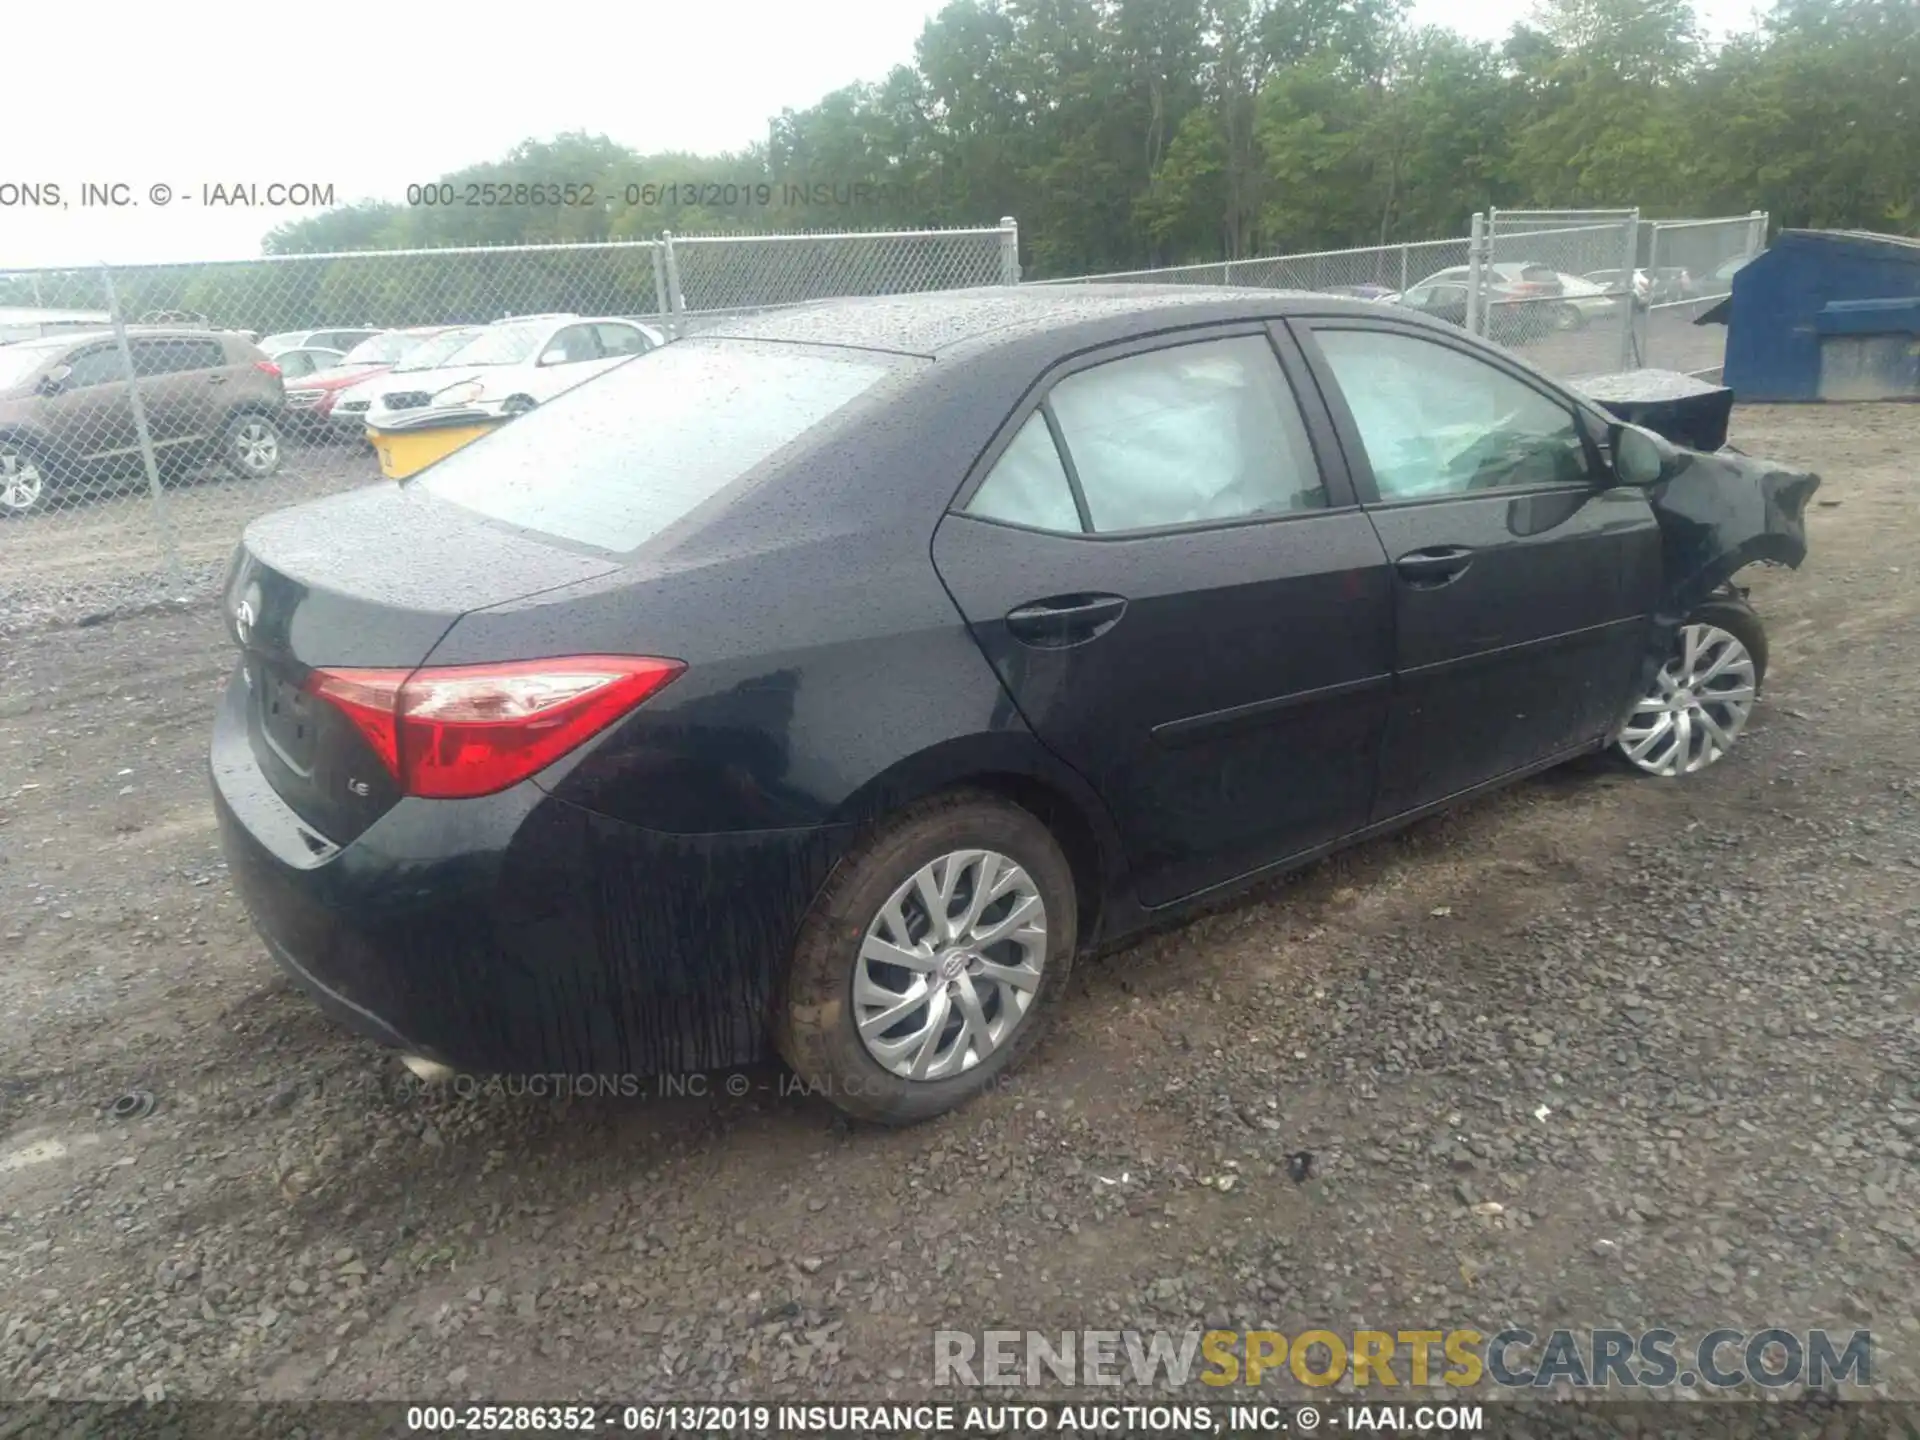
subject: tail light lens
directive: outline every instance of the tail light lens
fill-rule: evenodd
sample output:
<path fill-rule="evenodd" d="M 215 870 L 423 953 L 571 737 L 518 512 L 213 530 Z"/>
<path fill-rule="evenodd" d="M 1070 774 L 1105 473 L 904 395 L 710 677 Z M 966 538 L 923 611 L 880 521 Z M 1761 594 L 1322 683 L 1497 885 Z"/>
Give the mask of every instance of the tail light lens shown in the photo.
<path fill-rule="evenodd" d="M 260 360 L 254 362 L 255 368 L 270 376 L 279 377 L 283 374 L 281 367 L 271 360 Z"/>
<path fill-rule="evenodd" d="M 483 665 L 405 669 L 317 669 L 308 676 L 306 689 L 338 710 L 356 727 L 407 795 L 429 798 L 473 798 L 504 790 L 551 764 L 664 687 L 686 668 L 678 660 L 600 655 Z"/>

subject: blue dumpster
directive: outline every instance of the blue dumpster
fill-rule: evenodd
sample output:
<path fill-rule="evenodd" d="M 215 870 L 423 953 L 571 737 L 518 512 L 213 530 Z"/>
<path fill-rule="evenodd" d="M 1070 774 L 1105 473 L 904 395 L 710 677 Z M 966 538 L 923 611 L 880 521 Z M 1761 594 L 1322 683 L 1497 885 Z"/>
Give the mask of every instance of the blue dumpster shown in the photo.
<path fill-rule="evenodd" d="M 1733 276 L 1730 301 L 1718 308 L 1729 324 L 1723 382 L 1744 402 L 1779 401 L 1920 399 L 1920 239 L 1847 231 L 1788 231 Z"/>

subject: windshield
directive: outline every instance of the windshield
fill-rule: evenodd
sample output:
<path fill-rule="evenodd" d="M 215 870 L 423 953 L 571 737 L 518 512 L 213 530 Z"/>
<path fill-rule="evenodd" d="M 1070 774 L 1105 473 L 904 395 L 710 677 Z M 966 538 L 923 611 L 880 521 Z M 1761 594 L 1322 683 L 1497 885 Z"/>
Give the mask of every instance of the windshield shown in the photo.
<path fill-rule="evenodd" d="M 10 389 L 26 380 L 47 358 L 48 350 L 40 347 L 22 347 L 0 346 L 0 389 Z"/>
<path fill-rule="evenodd" d="M 447 357 L 447 364 L 464 365 L 497 365 L 516 364 L 531 359 L 540 343 L 551 327 L 543 322 L 495 326 L 482 331 L 466 345 Z"/>
<path fill-rule="evenodd" d="M 903 362 L 900 358 L 734 342 L 694 342 L 664 347 L 567 392 L 433 465 L 415 483 L 437 496 L 506 523 L 608 550 L 627 551 L 643 544 L 863 393 Z"/>
<path fill-rule="evenodd" d="M 342 363 L 348 365 L 393 363 L 407 353 L 418 341 L 418 337 L 396 331 L 373 336 L 353 346 L 345 355 Z"/>
<path fill-rule="evenodd" d="M 405 352 L 404 358 L 393 367 L 395 372 L 406 372 L 437 368 L 441 363 L 464 347 L 482 332 L 476 328 L 467 328 L 447 332 L 424 340 Z"/>

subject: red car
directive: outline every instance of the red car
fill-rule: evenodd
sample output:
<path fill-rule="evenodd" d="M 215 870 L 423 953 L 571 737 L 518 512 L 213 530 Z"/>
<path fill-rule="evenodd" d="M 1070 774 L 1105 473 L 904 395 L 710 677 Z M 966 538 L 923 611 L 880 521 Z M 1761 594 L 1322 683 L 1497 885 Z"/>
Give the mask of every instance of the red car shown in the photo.
<path fill-rule="evenodd" d="M 287 420 L 293 425 L 310 432 L 328 431 L 333 404 L 342 392 L 353 385 L 386 372 L 416 346 L 455 327 L 431 326 L 386 331 L 372 336 L 352 347 L 335 366 L 297 378 L 286 390 Z"/>

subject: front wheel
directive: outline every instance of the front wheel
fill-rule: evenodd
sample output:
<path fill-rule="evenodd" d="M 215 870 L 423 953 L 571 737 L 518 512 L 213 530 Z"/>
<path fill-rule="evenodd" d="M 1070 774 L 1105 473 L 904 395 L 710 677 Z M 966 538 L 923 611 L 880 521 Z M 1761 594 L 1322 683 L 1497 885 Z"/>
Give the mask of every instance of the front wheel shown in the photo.
<path fill-rule="evenodd" d="M 804 921 L 774 1018 L 775 1044 L 803 1082 L 852 1116 L 888 1124 L 911 1124 L 943 1113 L 985 1089 L 1031 1050 L 1066 984 L 1077 942 L 1076 897 L 1071 869 L 1046 826 L 1024 809 L 985 793 L 958 793 L 918 802 L 876 829 L 840 863 Z"/>
<path fill-rule="evenodd" d="M 223 456 L 230 470 L 242 479 L 265 479 L 276 473 L 281 463 L 282 445 L 281 433 L 274 421 L 262 414 L 247 413 L 234 416 L 228 422 L 223 439 Z"/>
<path fill-rule="evenodd" d="M 1742 600 L 1716 598 L 1698 607 L 1676 631 L 1672 651 L 1647 693 L 1636 704 L 1615 744 L 1616 753 L 1632 768 L 1654 777 L 1671 778 L 1704 770 L 1722 758 L 1744 732 L 1764 678 L 1767 660 L 1766 634 L 1758 615 Z"/>
<path fill-rule="evenodd" d="M 48 502 L 49 489 L 45 464 L 34 451 L 14 441 L 0 441 L 0 515 L 26 515 L 40 509 Z"/>

